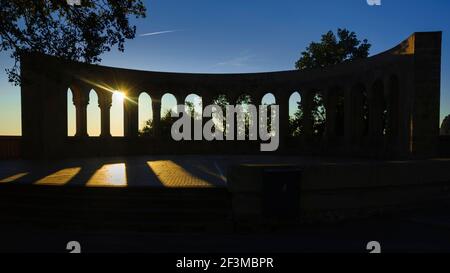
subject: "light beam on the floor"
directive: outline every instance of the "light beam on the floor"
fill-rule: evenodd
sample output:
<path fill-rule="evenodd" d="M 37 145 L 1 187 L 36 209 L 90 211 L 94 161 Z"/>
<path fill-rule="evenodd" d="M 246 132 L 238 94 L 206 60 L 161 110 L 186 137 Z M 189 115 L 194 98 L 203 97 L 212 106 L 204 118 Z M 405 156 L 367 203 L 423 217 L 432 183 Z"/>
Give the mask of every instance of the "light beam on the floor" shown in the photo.
<path fill-rule="evenodd" d="M 118 163 L 116 164 L 108 164 L 104 165 L 94 173 L 94 174 L 89 180 L 85 186 L 92 187 L 127 187 L 126 167 L 124 163 Z"/>
<path fill-rule="evenodd" d="M 60 170 L 43 178 L 39 180 L 34 184 L 39 185 L 47 185 L 58 186 L 62 186 L 66 184 L 70 181 L 80 172 L 81 168 L 79 167 L 75 167 L 73 168 L 68 168 Z"/>
<path fill-rule="evenodd" d="M 27 175 L 29 173 L 25 172 L 24 173 L 20 173 L 1 179 L 0 178 L 0 183 L 10 183 L 15 181 Z"/>
<path fill-rule="evenodd" d="M 193 175 L 181 166 L 170 160 L 162 160 L 158 161 L 152 161 L 146 162 L 160 181 L 165 187 L 177 187 L 181 188 L 192 187 L 213 187 L 210 183 Z"/>

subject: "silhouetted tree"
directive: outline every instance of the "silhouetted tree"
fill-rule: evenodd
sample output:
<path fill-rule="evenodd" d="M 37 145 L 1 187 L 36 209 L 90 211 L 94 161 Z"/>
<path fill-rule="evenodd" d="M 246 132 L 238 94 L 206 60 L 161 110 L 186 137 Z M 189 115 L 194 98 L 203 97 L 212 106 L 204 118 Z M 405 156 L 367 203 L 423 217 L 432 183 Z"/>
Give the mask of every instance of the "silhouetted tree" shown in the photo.
<path fill-rule="evenodd" d="M 348 61 L 366 58 L 369 56 L 369 51 L 371 47 L 367 39 L 360 41 L 355 32 L 339 28 L 337 31 L 337 37 L 332 31 L 328 31 L 326 34 L 322 35 L 320 42 L 312 42 L 301 54 L 300 59 L 296 62 L 295 67 L 300 70 L 312 68 L 322 68 Z"/>
<path fill-rule="evenodd" d="M 101 61 L 100 55 L 105 52 L 110 51 L 112 47 L 117 45 L 119 51 L 124 51 L 124 44 L 126 39 L 134 39 L 136 31 L 136 27 L 130 24 L 129 19 L 132 15 L 136 18 L 146 17 L 146 9 L 141 0 L 117 0 L 113 1 L 81 0 L 82 6 L 69 6 L 65 0 L 0 0 L 0 51 L 7 51 L 15 61 L 14 67 L 7 69 L 10 83 L 20 84 L 19 67 L 20 56 L 22 52 L 37 52 L 55 56 L 70 60 L 80 61 L 90 63 L 97 63 Z"/>
<path fill-rule="evenodd" d="M 175 120 L 172 117 L 172 112 L 171 110 L 167 110 L 161 118 L 160 122 L 160 126 L 161 136 L 171 137 L 171 128 Z M 140 130 L 139 135 L 142 136 L 155 136 L 155 133 L 152 119 L 151 119 L 147 121 L 146 120 L 146 125 Z"/>
<path fill-rule="evenodd" d="M 301 53 L 301 57 L 295 64 L 296 69 L 301 70 L 315 68 L 323 68 L 349 61 L 366 58 L 368 57 L 371 46 L 366 39 L 360 42 L 355 32 L 339 28 L 336 36 L 332 30 L 322 35 L 320 42 L 313 42 Z M 322 135 L 325 129 L 326 112 L 323 103 L 323 98 L 319 93 L 314 96 L 312 113 L 313 123 L 313 133 L 316 135 Z M 301 103 L 299 103 L 298 108 L 294 116 L 290 118 L 289 127 L 290 136 L 297 136 L 301 134 L 303 130 L 302 125 L 302 121 L 304 114 L 301 109 Z M 343 132 L 343 115 L 338 115 L 336 124 L 338 133 Z M 339 103 L 344 103 L 338 101 L 338 107 L 343 107 Z"/>
<path fill-rule="evenodd" d="M 226 114 L 226 106 L 229 105 L 230 105 L 230 103 L 227 98 L 226 95 L 222 94 L 219 94 L 214 100 L 214 104 L 220 107 L 224 116 L 224 118 L 222 122 L 222 128 L 220 128 L 223 132 L 225 135 L 227 132 L 227 130 L 228 128 L 225 116 Z"/>

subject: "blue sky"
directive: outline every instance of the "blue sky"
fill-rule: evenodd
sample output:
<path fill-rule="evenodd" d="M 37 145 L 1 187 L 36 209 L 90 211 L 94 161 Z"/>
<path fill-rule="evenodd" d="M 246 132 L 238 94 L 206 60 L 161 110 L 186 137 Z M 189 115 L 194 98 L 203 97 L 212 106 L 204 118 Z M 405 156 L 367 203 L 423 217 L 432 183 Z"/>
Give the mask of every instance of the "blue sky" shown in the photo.
<path fill-rule="evenodd" d="M 320 39 L 320 35 L 329 30 L 335 30 L 339 27 L 355 31 L 360 38 L 367 38 L 373 45 L 370 54 L 375 54 L 392 47 L 416 31 L 443 31 L 442 82 L 441 118 L 450 113 L 450 35 L 450 0 L 382 0 L 382 5 L 377 7 L 369 6 L 365 0 L 346 0 L 342 1 L 322 0 L 277 0 L 155 0 L 145 2 L 148 9 L 148 18 L 137 21 L 137 38 L 127 42 L 125 53 L 114 51 L 103 55 L 103 65 L 158 71 L 226 73 L 273 71 L 292 69 L 301 52 L 310 42 Z M 20 134 L 20 90 L 8 83 L 4 69 L 12 65 L 7 53 L 2 52 L 0 56 L 0 135 L 11 135 Z M 173 31 L 161 34 L 141 37 L 140 34 L 156 32 Z"/>

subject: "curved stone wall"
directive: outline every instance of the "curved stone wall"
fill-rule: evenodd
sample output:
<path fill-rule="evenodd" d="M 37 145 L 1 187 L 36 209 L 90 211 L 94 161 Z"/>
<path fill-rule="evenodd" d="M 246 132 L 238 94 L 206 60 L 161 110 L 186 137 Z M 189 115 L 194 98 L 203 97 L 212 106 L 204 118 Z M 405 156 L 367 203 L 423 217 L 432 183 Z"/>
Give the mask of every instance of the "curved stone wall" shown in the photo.
<path fill-rule="evenodd" d="M 224 94 L 233 105 L 241 94 L 249 94 L 255 103 L 260 102 L 265 94 L 273 93 L 280 108 L 280 149 L 275 153 L 286 153 L 312 155 L 362 156 L 395 158 L 417 156 L 426 157 L 435 156 L 439 132 L 441 32 L 414 33 L 398 46 L 381 54 L 362 60 L 345 63 L 324 69 L 243 74 L 200 74 L 151 72 L 116 68 L 65 61 L 57 58 L 36 54 L 26 54 L 21 57 L 22 81 L 22 119 L 24 155 L 30 158 L 107 155 L 188 153 L 258 153 L 258 145 L 229 142 L 220 143 L 203 141 L 174 143 L 171 139 L 157 135 L 151 138 L 138 137 L 138 104 L 124 100 L 124 138 L 113 138 L 110 134 L 110 110 L 112 98 L 111 90 L 126 90 L 129 99 L 136 101 L 142 92 L 148 93 L 152 101 L 154 125 L 157 133 L 160 119 L 161 97 L 166 93 L 174 94 L 178 102 L 184 102 L 187 95 L 196 94 L 201 97 L 204 106 L 211 104 L 218 95 Z M 93 89 L 98 95 L 101 112 L 101 138 L 88 138 L 86 108 L 89 103 L 89 93 Z M 289 135 L 289 98 L 293 92 L 299 92 L 302 98 L 301 107 L 304 114 L 301 136 L 294 138 Z M 317 94 L 321 95 L 326 112 L 325 132 L 319 137 L 314 135 L 312 108 L 314 98 Z M 73 93 L 73 102 L 76 108 L 76 137 L 67 137 L 67 91 L 69 87 Z"/>

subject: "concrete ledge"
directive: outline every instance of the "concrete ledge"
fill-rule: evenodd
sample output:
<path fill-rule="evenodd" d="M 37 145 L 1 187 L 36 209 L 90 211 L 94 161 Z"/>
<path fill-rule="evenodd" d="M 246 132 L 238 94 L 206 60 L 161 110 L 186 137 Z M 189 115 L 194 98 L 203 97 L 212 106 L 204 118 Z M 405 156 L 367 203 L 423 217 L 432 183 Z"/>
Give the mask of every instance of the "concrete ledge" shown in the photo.
<path fill-rule="evenodd" d="M 228 176 L 229 189 L 232 194 L 234 216 L 237 221 L 263 223 L 272 222 L 267 215 L 266 211 L 271 201 L 266 199 L 265 183 L 275 183 L 267 179 L 266 170 L 276 170 L 280 173 L 290 173 L 286 176 L 280 175 L 280 179 L 276 183 L 289 183 L 298 185 L 299 192 L 298 215 L 292 214 L 295 222 L 325 221 L 367 216 L 374 214 L 414 208 L 424 206 L 439 200 L 450 198 L 450 160 L 428 160 L 426 161 L 376 162 L 324 164 L 302 165 L 243 165 L 233 166 L 229 169 Z M 279 208 L 281 213 L 292 208 Z"/>

